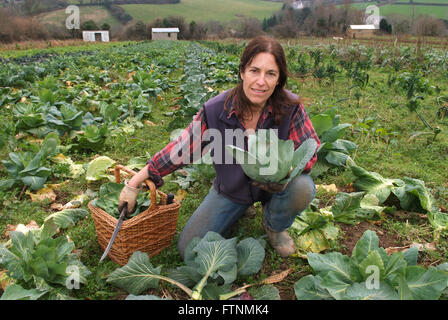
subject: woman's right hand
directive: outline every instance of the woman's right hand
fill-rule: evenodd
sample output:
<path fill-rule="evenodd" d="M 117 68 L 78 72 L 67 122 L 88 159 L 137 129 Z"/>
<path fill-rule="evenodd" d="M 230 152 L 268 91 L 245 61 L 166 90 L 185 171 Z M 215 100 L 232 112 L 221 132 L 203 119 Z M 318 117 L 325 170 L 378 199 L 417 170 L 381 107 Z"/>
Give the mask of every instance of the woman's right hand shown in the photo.
<path fill-rule="evenodd" d="M 126 204 L 127 206 L 128 212 L 129 214 L 133 212 L 135 208 L 137 200 L 137 197 L 139 193 L 141 188 L 135 188 L 128 185 L 128 182 L 125 182 L 125 185 L 122 190 L 119 196 L 119 200 L 118 209 L 120 213 Z"/>
<path fill-rule="evenodd" d="M 128 181 L 125 181 L 125 186 L 122 190 L 119 197 L 119 202 L 118 209 L 120 213 L 127 202 L 128 208 L 128 214 L 132 213 L 135 209 L 137 197 L 141 189 L 141 185 L 145 180 L 149 179 L 148 172 L 148 165 L 143 168 Z"/>

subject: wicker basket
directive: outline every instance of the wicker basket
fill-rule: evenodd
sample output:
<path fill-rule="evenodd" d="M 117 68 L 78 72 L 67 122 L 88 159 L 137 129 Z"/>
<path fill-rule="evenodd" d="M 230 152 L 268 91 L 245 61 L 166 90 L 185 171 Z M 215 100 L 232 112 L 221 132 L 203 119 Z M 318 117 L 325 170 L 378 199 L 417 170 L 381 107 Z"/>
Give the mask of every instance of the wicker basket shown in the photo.
<path fill-rule="evenodd" d="M 178 202 L 174 201 L 170 204 L 166 205 L 167 195 L 156 188 L 152 181 L 146 179 L 145 183 L 149 187 L 151 199 L 151 203 L 148 209 L 133 217 L 124 221 L 108 254 L 113 261 L 121 265 L 125 265 L 132 254 L 136 251 L 146 252 L 151 256 L 158 254 L 163 249 L 171 245 L 176 229 L 178 213 L 180 206 Z M 113 233 L 118 220 L 100 208 L 93 206 L 91 201 L 88 205 L 94 220 L 98 242 L 101 248 L 105 250 Z M 121 165 L 117 165 L 114 172 L 117 183 L 120 183 L 120 170 L 135 176 L 136 172 L 129 169 Z M 159 194 L 160 200 L 160 204 L 157 203 L 157 194 Z"/>

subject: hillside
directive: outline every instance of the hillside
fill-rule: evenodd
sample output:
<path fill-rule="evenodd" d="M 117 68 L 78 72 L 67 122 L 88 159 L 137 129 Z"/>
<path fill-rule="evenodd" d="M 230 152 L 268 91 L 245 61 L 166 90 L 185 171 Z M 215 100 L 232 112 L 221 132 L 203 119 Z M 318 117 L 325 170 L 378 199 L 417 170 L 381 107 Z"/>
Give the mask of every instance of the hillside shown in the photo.
<path fill-rule="evenodd" d="M 386 16 L 393 14 L 399 14 L 410 17 L 415 16 L 415 17 L 421 14 L 430 15 L 440 19 L 448 19 L 448 6 L 441 6 L 419 5 L 401 5 L 388 4 L 379 6 L 381 16 Z M 355 3 L 350 5 L 361 10 L 372 4 L 373 3 Z M 446 0 L 420 0 L 417 2 L 434 3 L 446 3 Z M 409 2 L 407 1 L 399 1 L 402 2 Z"/>
<path fill-rule="evenodd" d="M 106 23 L 112 26 L 118 25 L 121 23 L 109 13 L 109 11 L 102 6 L 80 6 L 80 23 L 90 20 L 94 20 L 98 25 L 103 25 L 101 24 Z M 53 11 L 40 14 L 36 15 L 37 19 L 45 25 L 52 25 L 63 26 L 65 25 L 65 21 L 68 15 L 65 13 L 65 9 L 62 9 Z"/>
<path fill-rule="evenodd" d="M 282 7 L 282 2 L 273 2 L 258 0 L 228 0 L 224 1 L 218 0 L 182 0 L 180 4 L 157 5 L 122 5 L 126 12 L 132 16 L 137 20 L 148 22 L 158 17 L 164 17 L 172 15 L 176 16 L 181 15 L 188 21 L 194 20 L 203 22 L 213 20 L 217 21 L 228 22 L 234 19 L 239 15 L 243 15 L 260 19 L 271 16 L 273 12 L 278 10 Z"/>
<path fill-rule="evenodd" d="M 183 0 L 178 4 L 167 4 L 163 5 L 147 4 L 138 4 L 120 5 L 126 12 L 132 16 L 134 21 L 140 20 L 147 23 L 157 18 L 164 18 L 170 16 L 183 16 L 188 23 L 193 20 L 203 22 L 212 20 L 223 22 L 228 22 L 242 15 L 248 17 L 262 19 L 270 16 L 282 6 L 282 2 L 272 2 L 260 0 L 228 0 L 224 1 L 216 0 Z M 92 19 L 98 24 L 107 23 L 113 27 L 121 23 L 102 6 L 80 6 L 81 23 L 88 20 Z M 45 24 L 53 24 L 64 25 L 67 16 L 64 9 L 48 12 L 37 15 L 38 20 Z"/>

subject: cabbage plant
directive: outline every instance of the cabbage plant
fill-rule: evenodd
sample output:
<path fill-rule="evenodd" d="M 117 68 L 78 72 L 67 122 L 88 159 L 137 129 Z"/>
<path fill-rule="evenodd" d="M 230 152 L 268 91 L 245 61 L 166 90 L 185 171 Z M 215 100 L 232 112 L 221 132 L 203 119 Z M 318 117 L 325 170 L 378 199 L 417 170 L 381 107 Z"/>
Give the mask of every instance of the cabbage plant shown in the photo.
<path fill-rule="evenodd" d="M 317 142 L 312 138 L 305 140 L 294 152 L 294 142 L 291 140 L 282 140 L 278 138 L 273 129 L 266 130 L 262 129 L 253 134 L 248 136 L 248 152 L 236 146 L 230 145 L 226 145 L 226 150 L 231 153 L 236 160 L 241 166 L 246 175 L 257 182 L 266 183 L 273 183 L 284 184 L 290 181 L 302 172 L 307 164 L 315 154 L 317 147 Z"/>
<path fill-rule="evenodd" d="M 39 151 L 35 153 L 31 152 L 13 152 L 9 153 L 9 159 L 3 160 L 1 161 L 3 165 L 8 173 L 8 178 L 0 180 L 0 190 L 5 190 L 17 186 L 25 186 L 29 187 L 33 190 L 40 190 L 46 182 L 52 171 L 51 169 L 46 167 L 46 160 L 57 152 L 59 145 L 59 136 L 54 132 L 46 136 Z"/>
<path fill-rule="evenodd" d="M 325 254 L 311 253 L 307 255 L 308 262 L 313 270 L 315 275 L 307 275 L 295 283 L 294 288 L 297 299 L 302 300 L 327 300 L 331 299 L 342 300 L 435 300 L 439 299 L 446 288 L 448 283 L 448 273 L 444 264 L 437 267 L 432 266 L 428 268 L 417 266 L 418 254 L 418 247 L 412 247 L 405 252 L 397 252 L 391 255 L 387 254 L 384 248 L 379 247 L 379 239 L 374 231 L 367 230 L 353 249 L 351 257 L 335 252 Z"/>
<path fill-rule="evenodd" d="M 35 300 L 39 299 L 60 300 L 72 299 L 71 294 L 76 285 L 73 281 L 84 284 L 87 282 L 87 277 L 92 273 L 81 262 L 78 255 L 73 252 L 75 245 L 67 236 L 63 235 L 56 237 L 59 229 L 69 228 L 88 216 L 88 212 L 84 209 L 66 209 L 52 214 L 45 218 L 44 222 L 40 228 L 23 231 L 10 231 L 11 240 L 4 244 L 0 244 L 0 267 L 6 269 L 8 276 L 15 281 L 6 287 L 0 300 Z"/>
<path fill-rule="evenodd" d="M 217 233 L 210 231 L 202 238 L 196 237 L 191 240 L 185 249 L 184 258 L 185 265 L 169 270 L 168 277 L 161 275 L 161 266 L 155 268 L 151 263 L 148 255 L 138 251 L 134 252 L 127 264 L 110 274 L 107 281 L 125 290 L 133 295 L 137 295 L 151 288 L 157 288 L 160 280 L 166 281 L 180 288 L 193 300 L 228 298 L 232 297 L 235 293 L 231 292 L 231 284 L 240 276 L 247 276 L 255 274 L 260 270 L 265 256 L 264 244 L 253 238 L 247 238 L 238 242 L 236 238 L 226 239 Z"/>

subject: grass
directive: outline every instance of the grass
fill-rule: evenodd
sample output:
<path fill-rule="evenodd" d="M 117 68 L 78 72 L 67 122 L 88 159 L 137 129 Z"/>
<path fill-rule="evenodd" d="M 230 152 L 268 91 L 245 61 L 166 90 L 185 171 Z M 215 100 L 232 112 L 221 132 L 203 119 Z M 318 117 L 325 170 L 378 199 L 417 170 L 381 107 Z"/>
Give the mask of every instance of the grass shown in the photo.
<path fill-rule="evenodd" d="M 216 0 L 183 0 L 177 4 L 156 5 L 154 4 L 130 4 L 121 6 L 125 11 L 133 17 L 135 21 L 140 20 L 147 23 L 157 18 L 164 18 L 170 16 L 183 16 L 187 22 L 194 21 L 201 22 L 212 21 L 229 22 L 243 15 L 248 17 L 261 19 L 270 17 L 273 13 L 281 8 L 282 3 L 256 0 L 228 0 L 224 1 Z"/>

